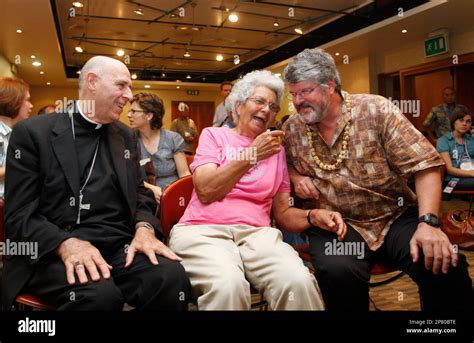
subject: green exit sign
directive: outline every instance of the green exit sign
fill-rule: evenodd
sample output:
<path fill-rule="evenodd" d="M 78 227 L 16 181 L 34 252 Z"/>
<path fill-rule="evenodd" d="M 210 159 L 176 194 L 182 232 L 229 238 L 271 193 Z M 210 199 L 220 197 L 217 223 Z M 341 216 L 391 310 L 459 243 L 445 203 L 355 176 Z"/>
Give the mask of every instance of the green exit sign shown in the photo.
<path fill-rule="evenodd" d="M 187 90 L 187 95 L 195 95 L 193 96 L 199 95 L 199 90 Z"/>
<path fill-rule="evenodd" d="M 447 37 L 445 36 L 436 36 L 438 37 L 433 37 L 428 39 L 424 41 L 424 51 L 425 57 L 429 57 L 442 54 L 448 52 L 448 44 Z"/>

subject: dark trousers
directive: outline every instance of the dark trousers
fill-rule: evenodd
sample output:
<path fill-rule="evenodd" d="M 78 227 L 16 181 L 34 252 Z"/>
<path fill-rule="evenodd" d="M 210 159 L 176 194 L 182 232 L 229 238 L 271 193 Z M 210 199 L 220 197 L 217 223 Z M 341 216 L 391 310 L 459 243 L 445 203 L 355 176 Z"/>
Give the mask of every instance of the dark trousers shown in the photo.
<path fill-rule="evenodd" d="M 418 263 L 413 263 L 410 253 L 409 243 L 418 226 L 418 209 L 412 206 L 404 212 L 392 225 L 382 247 L 375 252 L 371 251 L 361 236 L 353 228 L 348 225 L 348 232 L 343 242 L 355 242 L 364 246 L 364 258 L 359 259 L 355 254 L 329 255 L 326 243 L 330 244 L 337 239 L 336 234 L 317 228 L 313 228 L 308 231 L 313 266 L 316 270 L 316 277 L 328 310 L 343 311 L 367 311 L 369 307 L 369 291 L 370 269 L 375 259 L 383 259 L 406 273 L 417 283 L 424 310 L 431 311 L 467 310 L 472 311 L 474 303 L 472 289 L 472 282 L 468 273 L 468 264 L 464 255 L 459 254 L 459 261 L 457 267 L 450 267 L 448 274 L 443 274 L 440 269 L 438 276 L 424 267 L 424 257 L 420 249 L 420 257 Z"/>
<path fill-rule="evenodd" d="M 139 310 L 186 310 L 189 299 L 190 289 L 189 280 L 181 264 L 157 255 L 158 265 L 152 265 L 148 258 L 142 254 L 137 254 L 132 264 L 128 269 L 124 269 L 125 255 L 124 248 L 108 256 L 103 256 L 112 267 L 111 276 L 108 280 L 102 278 L 97 282 L 93 282 L 89 277 L 89 282 L 84 285 L 79 285 L 77 275 L 75 275 L 76 284 L 68 285 L 64 264 L 57 256 L 39 262 L 35 271 L 26 288 L 27 292 L 36 295 L 42 299 L 57 306 L 57 310 L 78 310 L 121 311 L 125 302 Z"/>

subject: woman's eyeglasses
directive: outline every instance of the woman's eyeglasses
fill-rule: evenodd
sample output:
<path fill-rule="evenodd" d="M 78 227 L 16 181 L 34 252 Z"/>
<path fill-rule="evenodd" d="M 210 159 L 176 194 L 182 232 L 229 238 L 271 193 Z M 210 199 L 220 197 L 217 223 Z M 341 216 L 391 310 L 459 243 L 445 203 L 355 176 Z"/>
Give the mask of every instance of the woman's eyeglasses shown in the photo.
<path fill-rule="evenodd" d="M 129 112 L 130 113 L 133 115 L 135 115 L 137 113 L 144 113 L 146 112 L 142 110 L 138 110 L 130 109 Z"/>
<path fill-rule="evenodd" d="M 255 103 L 258 107 L 262 108 L 266 108 L 264 107 L 268 106 L 269 110 L 274 113 L 278 113 L 280 110 L 280 106 L 276 105 L 278 104 L 268 102 L 265 100 L 261 98 L 254 97 L 250 97 L 246 99 L 249 100 L 250 100 Z"/>

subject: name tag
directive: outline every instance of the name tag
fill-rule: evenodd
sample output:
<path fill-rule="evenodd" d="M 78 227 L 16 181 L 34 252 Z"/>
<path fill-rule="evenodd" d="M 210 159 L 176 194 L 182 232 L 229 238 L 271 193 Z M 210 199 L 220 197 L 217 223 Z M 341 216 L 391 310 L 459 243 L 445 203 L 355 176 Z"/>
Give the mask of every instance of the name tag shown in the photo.
<path fill-rule="evenodd" d="M 151 159 L 149 158 L 145 158 L 139 161 L 140 165 L 140 166 L 144 166 L 145 165 L 149 162 L 151 162 Z"/>
<path fill-rule="evenodd" d="M 457 178 L 452 178 L 447 185 L 443 191 L 443 192 L 448 194 L 452 193 L 453 190 L 459 181 L 461 179 Z"/>

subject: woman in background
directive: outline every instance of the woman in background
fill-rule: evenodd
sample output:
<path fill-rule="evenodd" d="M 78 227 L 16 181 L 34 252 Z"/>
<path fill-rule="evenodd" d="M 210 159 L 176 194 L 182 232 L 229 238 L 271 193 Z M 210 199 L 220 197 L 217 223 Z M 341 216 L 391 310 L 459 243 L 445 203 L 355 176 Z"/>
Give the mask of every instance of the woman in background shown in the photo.
<path fill-rule="evenodd" d="M 9 139 L 12 128 L 20 121 L 28 118 L 31 113 L 31 110 L 33 106 L 30 102 L 29 86 L 23 80 L 6 77 L 0 77 L 0 198 L 3 198 L 4 192 L 5 165 L 6 161 L 6 157 Z"/>
<path fill-rule="evenodd" d="M 131 102 L 131 107 L 128 113 L 131 128 L 138 130 L 138 138 L 141 154 L 141 164 L 145 164 L 147 160 L 153 164 L 153 169 L 156 180 L 153 185 L 145 181 L 145 186 L 153 191 L 156 200 L 159 205 L 162 192 L 167 186 L 179 178 L 183 177 L 190 174 L 186 158 L 184 152 L 184 141 L 178 133 L 172 132 L 162 128 L 164 115 L 165 111 L 162 99 L 156 95 L 151 93 L 140 93 L 135 95 Z"/>
<path fill-rule="evenodd" d="M 437 142 L 437 149 L 446 164 L 447 173 L 445 181 L 449 181 L 453 177 L 461 178 L 454 189 L 458 190 L 474 190 L 474 137 L 470 135 L 473 119 L 471 113 L 461 112 L 456 112 L 450 119 L 452 131 L 439 138 Z"/>

